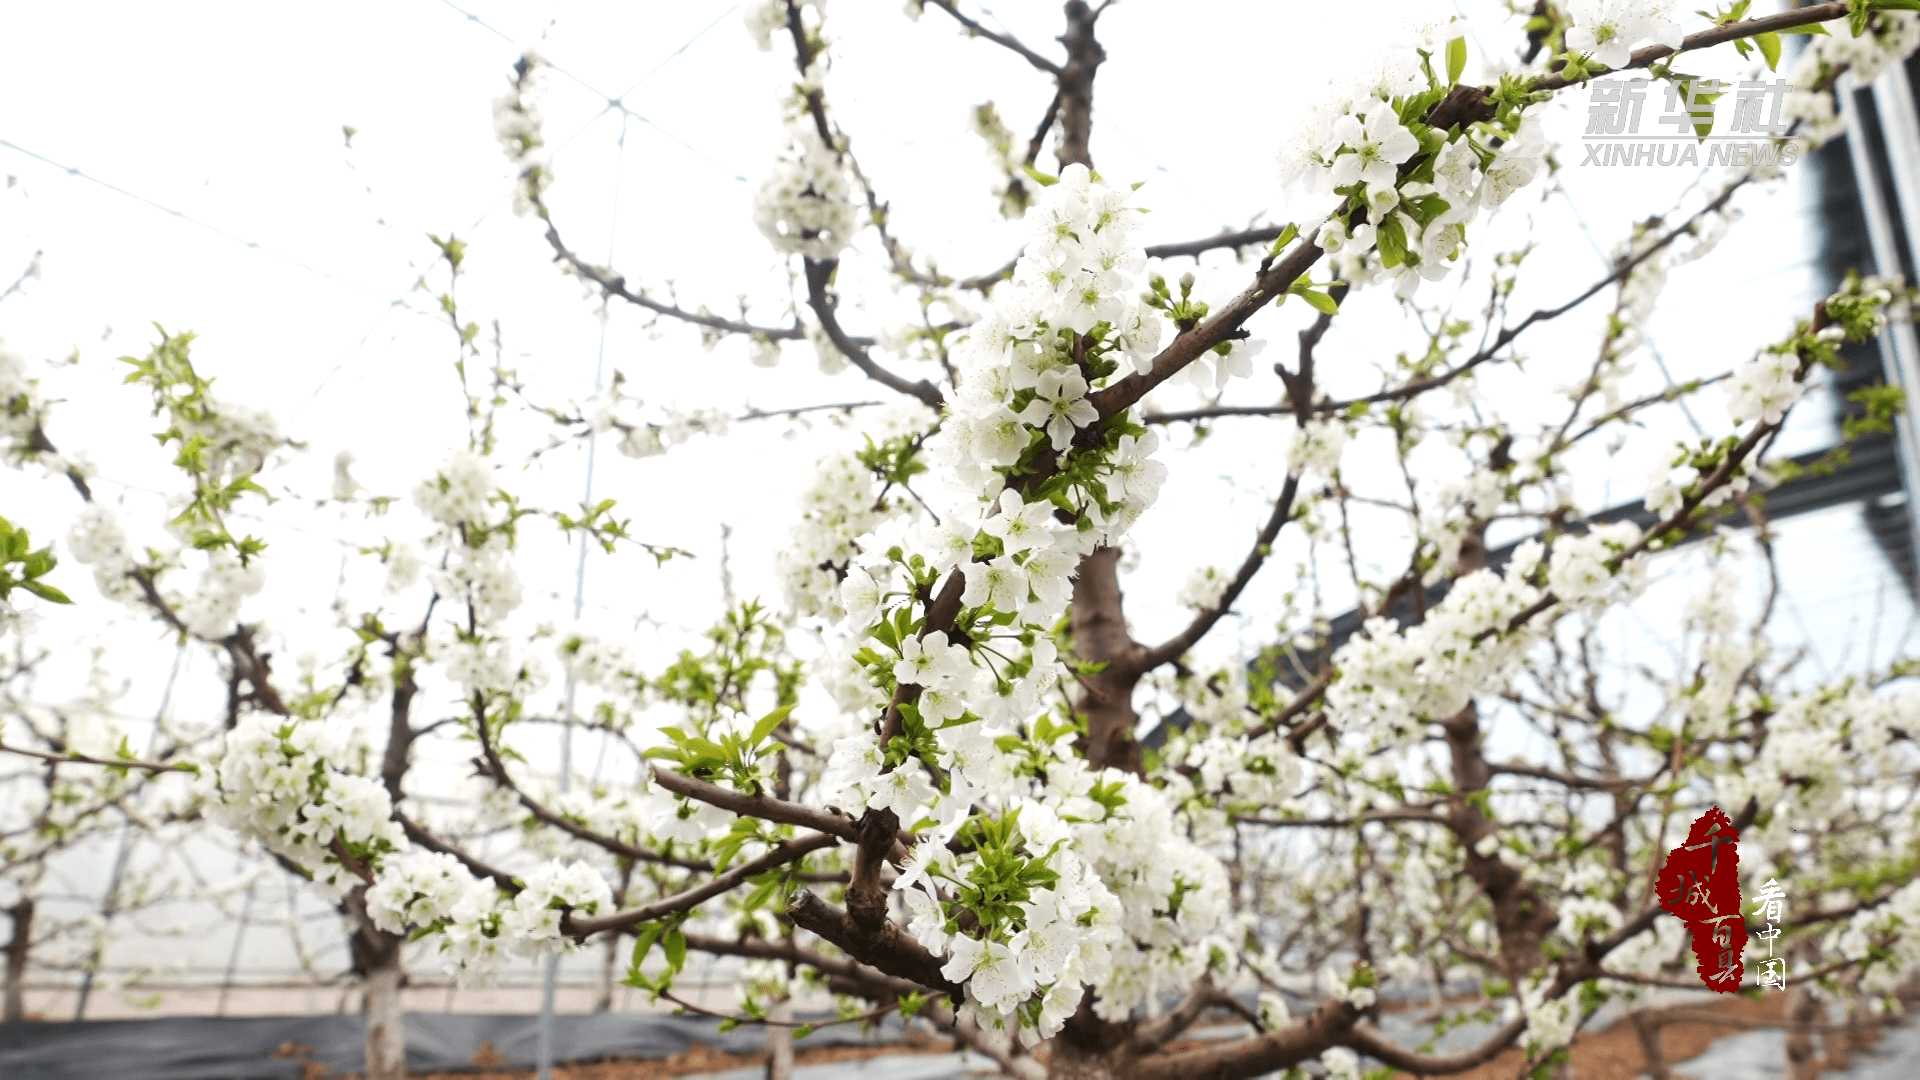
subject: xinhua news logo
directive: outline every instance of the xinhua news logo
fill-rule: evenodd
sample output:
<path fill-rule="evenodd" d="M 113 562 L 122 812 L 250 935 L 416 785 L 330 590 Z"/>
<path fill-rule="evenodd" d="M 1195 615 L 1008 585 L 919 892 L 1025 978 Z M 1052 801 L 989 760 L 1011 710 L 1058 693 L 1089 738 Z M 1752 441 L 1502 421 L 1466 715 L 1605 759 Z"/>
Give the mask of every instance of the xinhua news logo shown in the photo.
<path fill-rule="evenodd" d="M 1798 162 L 1802 149 L 1786 136 L 1790 125 L 1782 120 L 1783 107 L 1790 88 L 1786 80 L 1730 82 L 1706 79 L 1684 79 L 1660 82 L 1657 95 L 1649 78 L 1595 80 L 1591 85 L 1582 165 L 1612 167 L 1699 165 L 1705 165 L 1787 167 Z M 1641 125 L 1651 99 L 1661 110 L 1651 130 L 1642 134 Z M 1730 121 L 1717 133 L 1719 105 L 1731 95 Z"/>

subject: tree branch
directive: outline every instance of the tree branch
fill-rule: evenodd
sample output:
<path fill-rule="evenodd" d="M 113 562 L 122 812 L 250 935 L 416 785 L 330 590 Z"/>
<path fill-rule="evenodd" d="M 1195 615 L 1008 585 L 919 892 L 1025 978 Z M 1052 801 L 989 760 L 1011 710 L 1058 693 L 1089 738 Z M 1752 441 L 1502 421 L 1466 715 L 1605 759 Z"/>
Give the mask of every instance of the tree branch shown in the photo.
<path fill-rule="evenodd" d="M 1297 1025 L 1225 1044 L 1144 1058 L 1133 1064 L 1126 1074 L 1130 1080 L 1242 1080 L 1287 1068 L 1351 1040 L 1359 1012 L 1350 1002 L 1338 1000 L 1328 1002 Z"/>
<path fill-rule="evenodd" d="M 1475 1049 L 1448 1057 L 1436 1057 L 1409 1052 L 1390 1042 L 1376 1028 L 1355 1026 L 1347 1036 L 1345 1044 L 1390 1066 L 1424 1076 L 1443 1076 L 1465 1071 L 1491 1060 L 1513 1043 L 1527 1027 L 1528 1021 L 1524 1015 L 1510 1021 Z"/>
<path fill-rule="evenodd" d="M 733 889 L 749 879 L 768 870 L 800 859 L 810 853 L 834 846 L 839 842 L 837 837 L 824 833 L 816 833 L 808 837 L 783 842 L 758 858 L 731 868 L 701 885 L 638 907 L 602 916 L 580 918 L 569 911 L 562 921 L 562 933 L 579 940 L 603 931 L 624 929 L 688 909 Z"/>
<path fill-rule="evenodd" d="M 1001 46 L 1019 55 L 1037 69 L 1057 77 L 1062 73 L 1061 65 L 1037 53 L 1009 35 L 992 31 L 973 19 L 961 13 L 951 0 L 926 0 L 927 3 L 947 13 L 967 31 L 970 36 L 983 38 Z"/>
<path fill-rule="evenodd" d="M 886 973 L 944 993 L 956 1003 L 965 999 L 962 987 L 946 979 L 940 972 L 945 963 L 890 921 L 882 921 L 876 930 L 869 932 L 857 927 L 847 913 L 825 902 L 808 890 L 795 894 L 787 913 L 795 924 L 819 936 L 860 962 Z"/>
<path fill-rule="evenodd" d="M 1593 74 L 1605 74 L 1612 71 L 1644 68 L 1668 56 L 1701 49 L 1766 32 L 1774 32 L 1810 23 L 1823 22 L 1848 16 L 1849 4 L 1844 0 L 1810 5 L 1710 29 L 1685 37 L 1678 48 L 1655 44 L 1634 51 L 1628 64 L 1620 69 L 1595 68 Z M 1536 79 L 1530 87 L 1534 90 L 1554 90 L 1573 85 L 1574 81 L 1560 73 Z"/>
<path fill-rule="evenodd" d="M 854 365 L 871 379 L 897 392 L 916 398 L 937 412 L 945 402 L 939 390 L 925 379 L 913 383 L 876 363 L 861 342 L 847 335 L 838 322 L 833 299 L 829 292 L 829 284 L 838 265 L 837 259 L 817 260 L 810 257 L 803 261 L 809 304 L 831 341 Z"/>
<path fill-rule="evenodd" d="M 855 820 L 839 814 L 766 797 L 747 794 L 679 774 L 655 762 L 652 769 L 654 782 L 673 793 L 744 816 L 811 829 L 853 843 L 860 841 Z"/>

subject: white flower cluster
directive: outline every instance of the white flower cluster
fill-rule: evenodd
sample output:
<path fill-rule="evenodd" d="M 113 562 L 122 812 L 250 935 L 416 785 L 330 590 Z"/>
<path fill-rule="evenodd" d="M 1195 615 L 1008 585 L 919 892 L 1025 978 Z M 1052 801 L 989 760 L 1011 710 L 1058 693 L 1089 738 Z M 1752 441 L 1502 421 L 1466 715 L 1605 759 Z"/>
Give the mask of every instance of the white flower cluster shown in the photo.
<path fill-rule="evenodd" d="M 545 861 L 525 877 L 521 890 L 507 898 L 493 883 L 475 877 L 454 856 L 414 849 L 386 858 L 366 895 L 368 914 L 376 926 L 390 933 L 405 934 L 417 930 L 434 931 L 447 970 L 473 980 L 486 980 L 508 956 L 535 957 L 567 947 L 559 929 L 562 915 L 569 908 L 589 916 L 612 908 L 611 891 L 601 871 L 584 862 Z"/>
<path fill-rule="evenodd" d="M 1530 1056 L 1537 1057 L 1567 1045 L 1572 1039 L 1579 1017 L 1574 1000 L 1568 995 L 1547 999 L 1545 995 L 1547 987 L 1543 979 L 1528 981 L 1524 988 L 1519 1003 L 1509 1003 L 1509 1010 L 1522 1007 L 1529 1023 L 1521 1039 Z"/>
<path fill-rule="evenodd" d="M 1321 226 L 1314 239 L 1329 254 L 1336 275 L 1357 288 L 1381 279 L 1392 283 L 1398 296 L 1410 298 L 1422 282 L 1446 278 L 1464 250 L 1466 228 L 1484 207 L 1497 206 L 1540 173 L 1548 149 L 1537 119 L 1528 114 L 1512 132 L 1491 124 L 1475 124 L 1433 150 L 1431 180 L 1415 180 L 1402 170 L 1422 149 L 1422 139 L 1400 113 L 1410 99 L 1433 88 L 1430 64 L 1420 54 L 1434 55 L 1465 30 L 1460 22 L 1423 26 L 1306 113 L 1281 154 L 1281 178 L 1287 186 L 1299 184 L 1315 195 L 1332 191 L 1355 197 L 1366 209 L 1366 220 L 1358 224 L 1335 217 Z M 1447 140 L 1447 133 L 1419 124 L 1429 139 Z"/>
<path fill-rule="evenodd" d="M 1361 1080 L 1360 1056 L 1354 1051 L 1346 1047 L 1333 1047 L 1320 1054 L 1320 1060 L 1325 1067 L 1328 1080 Z"/>
<path fill-rule="evenodd" d="M 1586 55 L 1609 68 L 1619 69 L 1629 65 L 1633 46 L 1644 43 L 1655 43 L 1678 49 L 1684 35 L 1675 16 L 1680 5 L 1674 0 L 1568 0 L 1565 10 L 1570 22 L 1563 41 L 1569 51 Z"/>
<path fill-rule="evenodd" d="M 1539 590 L 1528 581 L 1545 553 L 1538 541 L 1528 541 L 1517 550 L 1504 575 L 1483 569 L 1458 579 L 1445 598 L 1430 611 L 1424 621 L 1403 631 L 1386 617 L 1369 618 L 1363 630 L 1336 651 L 1332 660 L 1342 675 L 1327 692 L 1329 722 L 1342 730 L 1406 730 L 1420 721 L 1450 717 L 1466 705 L 1474 688 L 1486 686 L 1491 675 L 1505 669 L 1518 652 L 1521 635 L 1499 635 L 1513 616 L 1539 598 Z M 1474 640 L 1485 630 L 1496 634 L 1482 642 Z"/>
<path fill-rule="evenodd" d="M 269 455 L 287 443 L 276 420 L 265 408 L 235 404 L 222 400 L 209 391 L 203 395 L 200 409 L 195 411 L 170 410 L 171 420 L 185 439 L 199 438 L 204 441 L 207 477 L 214 483 L 226 484 L 242 476 L 257 473 L 263 468 Z"/>
<path fill-rule="evenodd" d="M 1734 370 L 1728 390 L 1728 416 L 1735 424 L 1742 425 L 1756 421 L 1776 425 L 1805 391 L 1806 384 L 1795 377 L 1801 361 L 1791 347 L 1775 345 L 1767 348 L 1754 358 Z"/>
<path fill-rule="evenodd" d="M 742 6 L 743 24 L 761 52 L 771 51 L 775 35 L 787 32 L 789 27 L 789 0 L 755 0 Z M 793 0 L 793 4 L 799 11 L 805 22 L 816 28 L 824 14 L 825 0 Z M 808 9 L 812 9 L 813 15 L 809 20 L 807 16 Z"/>
<path fill-rule="evenodd" d="M 0 452 L 16 464 L 40 458 L 45 454 L 35 436 L 44 418 L 45 406 L 40 394 L 37 381 L 29 377 L 26 360 L 0 347 Z"/>
<path fill-rule="evenodd" d="M 1554 543 L 1548 562 L 1547 582 L 1550 589 L 1564 604 L 1578 606 L 1613 598 L 1616 584 L 1624 587 L 1628 594 L 1636 593 L 1644 578 L 1644 560 L 1630 560 L 1617 571 L 1608 566 L 1609 561 L 1617 558 L 1641 539 L 1641 529 L 1630 520 L 1596 527 L 1584 534 L 1563 536 Z"/>
<path fill-rule="evenodd" d="M 1149 369 L 1163 330 L 1158 313 L 1137 300 L 1131 285 L 1145 265 L 1145 251 L 1132 236 L 1140 213 L 1131 204 L 1132 190 L 1095 181 L 1085 166 L 1069 165 L 1058 182 L 1044 189 L 1024 218 L 1030 238 L 1009 285 L 996 292 L 994 309 L 971 327 L 953 354 L 962 377 L 936 452 L 940 464 L 955 470 L 961 483 L 992 498 L 1005 478 L 1001 471 L 1017 464 L 1042 431 L 1054 452 L 1063 452 L 1097 415 L 1087 398 L 1093 382 L 1077 362 L 1076 342 L 1091 336 L 1114 362 L 1124 358 L 1136 372 Z M 1112 511 L 1082 492 L 1081 501 L 1093 503 L 1096 527 L 1120 533 L 1152 502 L 1165 469 L 1149 459 L 1157 440 L 1150 434 L 1126 438 L 1111 462 Z"/>
<path fill-rule="evenodd" d="M 382 855 L 406 846 L 406 837 L 393 817 L 390 797 L 380 782 L 336 768 L 334 762 L 352 760 L 351 743 L 346 735 L 318 721 L 296 722 L 253 714 L 245 717 L 226 735 L 225 746 L 214 773 L 216 789 L 209 801 L 210 813 L 223 824 L 261 840 L 268 847 L 312 871 L 314 883 L 335 896 L 345 891 L 355 879 L 341 855 L 362 863 L 374 863 Z"/>
<path fill-rule="evenodd" d="M 1846 17 L 1825 22 L 1826 35 L 1803 37 L 1804 44 L 1788 72 L 1788 82 L 1794 89 L 1783 105 L 1782 119 L 1800 123 L 1794 134 L 1811 146 L 1819 146 L 1845 131 L 1845 117 L 1836 107 L 1833 83 L 1836 74 L 1845 70 L 1859 86 L 1871 83 L 1887 65 L 1902 61 L 1920 46 L 1920 17 L 1908 11 L 1876 11 L 1865 34 L 1854 38 Z"/>
<path fill-rule="evenodd" d="M 445 595 L 459 598 L 472 606 L 476 620 L 481 626 L 496 626 L 521 605 L 522 597 L 521 585 L 508 537 L 504 533 L 494 532 L 479 546 L 458 542 L 453 548 L 446 568 L 433 574 L 435 585 Z"/>
<path fill-rule="evenodd" d="M 1857 685 L 1841 693 L 1828 689 L 1793 695 L 1779 705 L 1766 722 L 1766 741 L 1753 762 L 1716 780 L 1716 796 L 1759 799 L 1762 814 L 1777 814 L 1789 823 L 1780 829 L 1808 827 L 1812 822 L 1831 818 L 1856 791 L 1900 775 L 1901 763 L 1883 753 L 1896 735 L 1920 719 L 1920 692 L 1910 689 L 1880 695 Z"/>
<path fill-rule="evenodd" d="M 522 697 L 536 692 L 548 683 L 547 672 L 537 657 L 524 653 L 516 642 L 495 638 L 462 636 L 435 649 L 436 656 L 446 677 L 462 691 L 463 701 L 498 693 Z"/>
<path fill-rule="evenodd" d="M 490 465 L 479 455 L 464 451 L 452 455 L 432 478 L 422 481 L 416 488 L 413 495 L 415 503 L 428 518 L 442 525 L 453 526 L 481 520 L 496 490 Z"/>
<path fill-rule="evenodd" d="M 496 487 L 490 464 L 479 455 L 464 450 L 451 456 L 432 477 L 416 486 L 412 499 L 424 515 L 440 526 L 450 549 L 446 564 L 431 574 L 436 589 L 471 605 L 477 623 L 483 628 L 496 626 L 522 604 L 522 586 L 512 559 L 512 536 L 506 527 L 490 526 L 486 513 L 495 500 Z"/>
<path fill-rule="evenodd" d="M 1203 566 L 1193 569 L 1177 597 L 1178 602 L 1184 607 L 1197 611 L 1207 611 L 1218 605 L 1232 579 L 1232 575 L 1223 568 L 1212 566 Z"/>
<path fill-rule="evenodd" d="M 1066 610 L 1078 561 L 1098 544 L 1115 544 L 1156 496 L 1165 468 L 1151 458 L 1156 440 L 1123 417 L 1102 428 L 1088 395 L 1104 380 L 1148 367 L 1160 335 L 1157 312 L 1135 300 L 1131 280 L 1145 267 L 1128 190 L 1107 185 L 1079 165 L 1040 192 L 1026 219 L 1031 239 L 1007 288 L 954 351 L 960 384 L 931 452 L 990 505 L 977 527 L 962 512 L 944 514 L 940 526 L 894 517 L 863 539 L 840 590 L 848 642 L 877 690 L 913 687 L 911 716 L 931 737 L 945 786 L 937 789 L 919 760 L 890 761 L 870 728 L 837 741 L 822 783 L 829 792 L 856 790 L 866 806 L 936 823 L 899 880 L 915 917 L 909 931 L 932 951 L 949 953 L 948 977 L 967 980 L 972 1006 L 989 1026 L 1012 1027 L 1029 1043 L 1056 1033 L 1091 984 L 1102 1016 L 1120 1018 L 1152 995 L 1200 974 L 1212 952 L 1204 943 L 1227 916 L 1226 875 L 1218 861 L 1187 840 L 1169 797 L 1125 772 L 1092 774 L 1073 747 L 1072 734 L 1041 715 L 1040 696 L 1064 674 L 1049 632 Z M 1017 911 L 986 916 L 980 932 L 954 936 L 946 929 L 958 901 L 942 885 L 1017 865 L 1042 864 L 1048 875 Z M 899 633 L 923 595 L 905 579 L 936 584 L 957 571 L 965 580 L 956 632 Z M 1046 499 L 1030 496 L 1008 482 L 1043 455 L 1072 481 Z M 954 856 L 944 844 L 964 827 L 1003 839 Z"/>
<path fill-rule="evenodd" d="M 851 185 L 839 153 L 823 141 L 810 115 L 789 120 L 790 145 L 761 184 L 754 199 L 754 223 L 780 253 L 822 260 L 835 258 L 851 241 L 860 224 L 859 211 L 852 197 Z"/>
<path fill-rule="evenodd" d="M 387 790 L 375 779 L 344 771 L 332 763 L 351 760 L 350 738 L 320 722 L 248 716 L 226 735 L 224 750 L 211 777 L 210 815 L 308 869 L 324 892 L 336 896 L 360 881 L 361 870 L 374 876 L 366 894 L 369 915 L 379 928 L 401 935 L 415 929 L 440 931 L 441 950 L 451 969 L 470 976 L 487 974 L 507 955 L 535 955 L 564 946 L 558 923 L 567 908 L 591 915 L 611 907 L 611 892 L 602 873 L 587 863 L 548 861 L 524 876 L 523 888 L 509 898 L 449 855 L 413 849 L 395 818 Z"/>
<path fill-rule="evenodd" d="M 1218 703 L 1238 702 L 1240 708 L 1215 721 L 1226 733 L 1217 732 L 1195 740 L 1170 742 L 1166 757 L 1169 769 L 1192 767 L 1196 771 L 1191 778 L 1196 802 L 1203 806 L 1232 804 L 1271 807 L 1292 796 L 1305 775 L 1303 767 L 1282 736 L 1265 730 L 1256 734 L 1235 733 L 1246 727 L 1248 718 L 1244 711 L 1244 693 L 1213 699 Z M 1214 697 L 1203 691 L 1194 698 L 1203 699 Z"/>
<path fill-rule="evenodd" d="M 598 435 L 612 431 L 619 432 L 618 450 L 623 456 L 638 459 L 660 455 L 698 435 L 725 435 L 732 418 L 720 409 L 657 410 L 665 414 L 656 419 L 647 419 L 641 415 L 642 401 L 621 393 L 624 379 L 616 375 L 612 388 L 585 411 L 589 429 Z"/>
<path fill-rule="evenodd" d="M 545 146 L 538 103 L 546 90 L 545 63 L 537 54 L 527 53 L 517 63 L 513 83 L 493 104 L 495 134 L 516 171 L 515 211 L 523 215 L 531 212 L 551 180 L 542 152 Z"/>
<path fill-rule="evenodd" d="M 820 462 L 812 482 L 800 498 L 802 513 L 792 532 L 790 542 L 776 557 L 776 570 L 783 584 L 786 604 L 791 611 L 802 616 L 824 616 L 835 621 L 842 616 L 839 576 L 858 556 L 857 538 L 870 533 L 883 517 L 883 508 L 876 507 L 877 487 L 873 473 L 852 453 L 831 454 Z"/>
<path fill-rule="evenodd" d="M 605 690 L 618 687 L 633 669 L 633 660 L 619 645 L 605 641 L 590 632 L 576 631 L 562 637 L 557 646 L 557 653 L 567 677 L 579 685 Z"/>
<path fill-rule="evenodd" d="M 1351 435 L 1349 427 L 1338 419 L 1316 418 L 1295 429 L 1288 454 L 1290 474 L 1304 476 L 1310 471 L 1321 476 L 1330 476 L 1338 470 L 1342 455 Z"/>
<path fill-rule="evenodd" d="M 173 602 L 175 611 L 193 634 L 216 641 L 233 632 L 245 599 L 261 591 L 266 581 L 262 561 L 255 559 L 244 565 L 230 549 L 220 549 L 209 553 L 208 564 L 193 587 Z"/>
<path fill-rule="evenodd" d="M 1097 1014 L 1119 1021 L 1157 992 L 1187 983 L 1207 969 L 1210 935 L 1226 919 L 1229 887 L 1220 862 L 1184 839 L 1170 801 L 1151 786 L 1114 769 L 1094 776 L 1063 745 L 1050 770 L 1061 773 L 1041 796 L 1007 800 L 1017 817 L 1018 859 L 1042 863 L 1058 877 L 1052 885 L 1033 889 L 1016 916 L 978 936 L 946 930 L 958 906 L 940 895 L 941 883 L 975 881 L 1003 851 L 973 851 L 956 857 L 939 843 L 923 844 L 901 879 L 913 920 L 908 930 L 930 950 L 950 957 L 942 973 L 954 981 L 968 980 L 969 1004 L 988 1027 L 1014 1028 L 1028 1046 L 1054 1034 L 1079 1005 L 1085 984 L 1098 988 Z"/>
<path fill-rule="evenodd" d="M 141 601 L 141 589 L 132 576 L 137 564 L 126 534 L 112 512 L 100 504 L 89 504 L 77 515 L 67 538 L 68 548 L 76 562 L 93 567 L 96 585 L 102 595 L 122 603 L 135 604 Z"/>

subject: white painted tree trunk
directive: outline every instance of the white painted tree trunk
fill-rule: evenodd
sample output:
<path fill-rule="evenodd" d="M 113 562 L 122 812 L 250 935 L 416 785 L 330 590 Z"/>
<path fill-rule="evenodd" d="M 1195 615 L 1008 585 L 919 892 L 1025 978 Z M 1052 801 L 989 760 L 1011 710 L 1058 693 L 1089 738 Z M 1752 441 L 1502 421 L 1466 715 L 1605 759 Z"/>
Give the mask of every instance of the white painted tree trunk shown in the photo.
<path fill-rule="evenodd" d="M 368 971 L 365 977 L 363 992 L 363 1010 L 365 1018 L 366 1062 L 365 1077 L 369 1080 L 406 1080 L 405 1031 L 400 989 L 402 972 L 399 948 L 395 948 L 384 962 Z"/>
<path fill-rule="evenodd" d="M 769 1055 L 767 1070 L 767 1080 L 792 1080 L 794 1065 L 794 1056 L 792 1040 L 792 1028 L 784 1025 L 793 1019 L 792 1000 L 783 998 L 772 1003 L 768 1010 L 768 1019 L 778 1022 L 767 1026 L 767 1040 Z"/>

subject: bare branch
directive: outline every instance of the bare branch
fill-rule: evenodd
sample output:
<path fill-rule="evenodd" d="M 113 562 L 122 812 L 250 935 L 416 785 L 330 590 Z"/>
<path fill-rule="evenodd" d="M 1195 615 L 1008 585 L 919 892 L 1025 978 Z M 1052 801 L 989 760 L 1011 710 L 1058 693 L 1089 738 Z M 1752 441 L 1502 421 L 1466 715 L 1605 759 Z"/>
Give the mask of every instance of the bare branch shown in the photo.
<path fill-rule="evenodd" d="M 1037 53 L 1009 35 L 993 31 L 960 12 L 951 0 L 927 0 L 927 3 L 944 11 L 968 31 L 970 36 L 981 37 L 1018 54 L 1036 68 L 1058 78 L 1063 70 L 1059 64 Z"/>
<path fill-rule="evenodd" d="M 1144 1058 L 1135 1063 L 1127 1073 L 1129 1080 L 1239 1080 L 1274 1072 L 1315 1057 L 1326 1050 L 1350 1041 L 1359 1012 L 1351 1003 L 1337 999 L 1326 1003 L 1299 1023 L 1285 1029 L 1218 1045 Z"/>
<path fill-rule="evenodd" d="M 518 878 L 475 857 L 456 844 L 439 838 L 396 808 L 394 815 L 409 840 L 426 850 L 451 856 L 459 861 L 477 876 L 493 880 L 501 890 L 517 894 L 523 887 Z"/>
<path fill-rule="evenodd" d="M 837 837 L 823 833 L 816 833 L 809 837 L 783 842 L 760 857 L 727 870 L 701 885 L 635 908 L 602 916 L 581 918 L 569 912 L 562 922 L 562 932 L 578 940 L 603 931 L 621 930 L 689 909 L 731 890 L 753 877 L 775 867 L 796 861 L 813 852 L 834 846 L 839 842 Z"/>
<path fill-rule="evenodd" d="M 847 335 L 838 322 L 835 308 L 836 302 L 829 292 L 829 284 L 838 265 L 838 260 L 818 260 L 808 257 L 804 261 L 809 304 L 833 344 L 858 368 L 871 379 L 900 393 L 916 398 L 937 411 L 944 405 L 944 399 L 937 387 L 924 379 L 913 383 L 881 366 L 872 359 L 862 342 Z"/>
<path fill-rule="evenodd" d="M 1527 1027 L 1528 1019 L 1519 1015 L 1497 1031 L 1475 1049 L 1447 1057 L 1436 1057 L 1407 1051 L 1389 1041 L 1376 1028 L 1356 1026 L 1348 1035 L 1344 1043 L 1354 1049 L 1396 1068 L 1426 1076 L 1443 1076 L 1466 1071 L 1491 1060 L 1513 1043 Z"/>
<path fill-rule="evenodd" d="M 0 753 L 10 753 L 55 764 L 80 764 L 119 769 L 136 769 L 152 773 L 171 772 L 198 773 L 198 768 L 190 764 L 146 761 L 133 758 L 116 759 L 99 758 L 72 751 L 54 753 L 0 743 Z"/>
<path fill-rule="evenodd" d="M 1161 644 L 1146 650 L 1143 670 L 1149 671 L 1181 656 L 1202 638 L 1234 604 L 1265 562 L 1282 527 L 1291 517 L 1300 479 L 1298 471 L 1289 474 L 1281 493 L 1274 503 L 1271 513 L 1235 576 L 1214 605 L 1197 613 L 1187 627 Z"/>
<path fill-rule="evenodd" d="M 668 791 L 744 816 L 811 829 L 850 842 L 858 842 L 859 836 L 855 820 L 842 815 L 762 796 L 749 795 L 676 773 L 656 763 L 652 771 L 654 781 Z"/>

